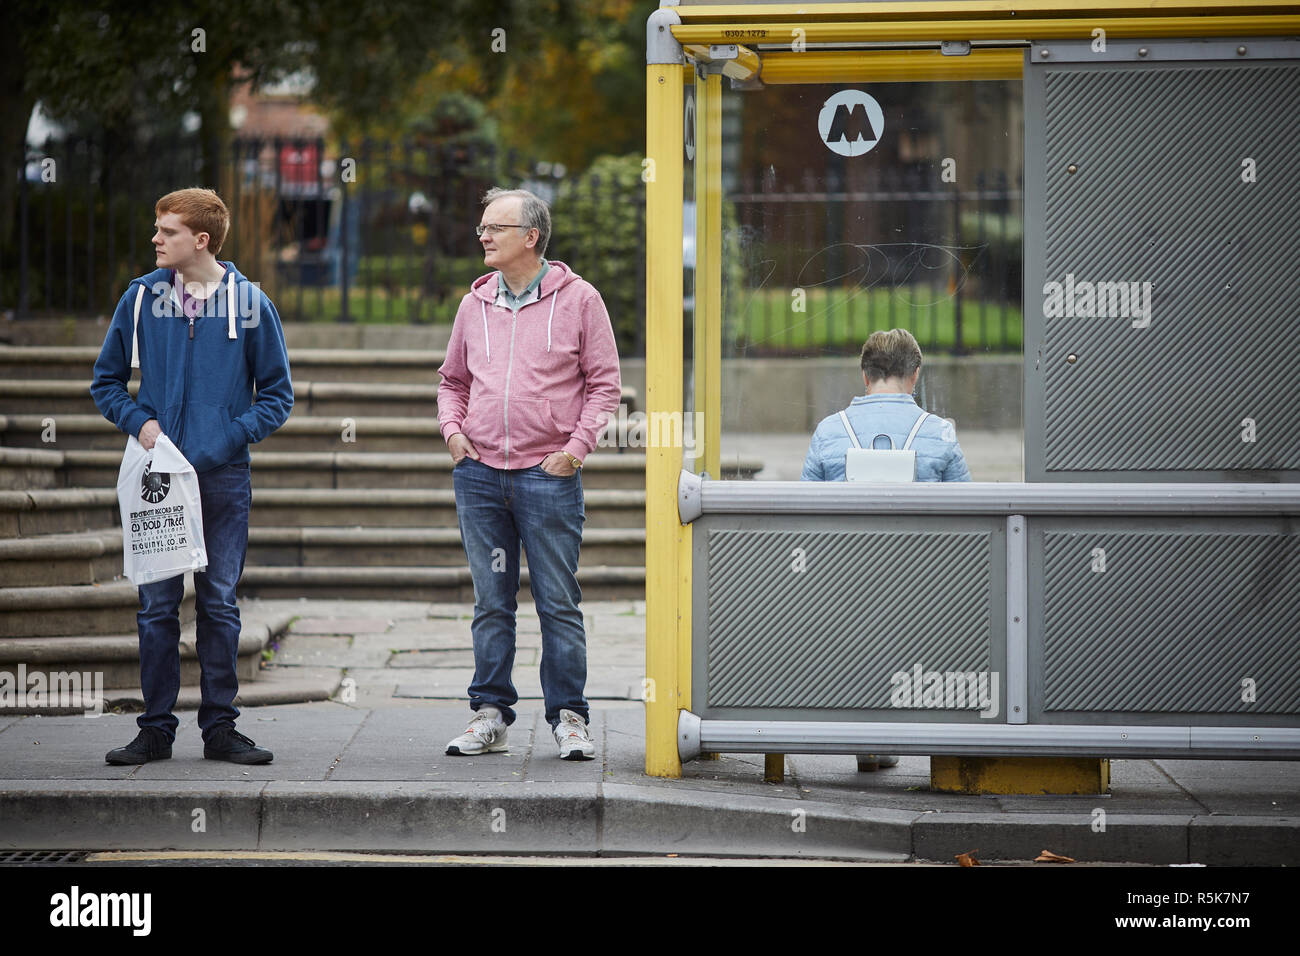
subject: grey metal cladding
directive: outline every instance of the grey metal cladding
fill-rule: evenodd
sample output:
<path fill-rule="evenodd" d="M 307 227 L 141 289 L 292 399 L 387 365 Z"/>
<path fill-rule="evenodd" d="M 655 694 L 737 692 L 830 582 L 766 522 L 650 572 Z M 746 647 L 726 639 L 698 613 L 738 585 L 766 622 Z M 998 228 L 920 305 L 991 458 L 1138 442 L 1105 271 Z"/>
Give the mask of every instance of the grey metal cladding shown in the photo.
<path fill-rule="evenodd" d="M 1300 65 L 1281 63 L 1170 63 L 1046 68 L 1031 78 L 1043 83 L 1044 209 L 1027 211 L 1044 217 L 1043 277 L 1028 275 L 1026 312 L 1043 307 L 1042 282 L 1150 282 L 1150 326 L 1133 327 L 1146 319 L 1109 307 L 1107 317 L 1044 317 L 1044 464 L 1047 472 L 1128 471 L 1282 470 L 1300 468 L 1300 271 L 1300 192 L 1293 175 L 1300 150 Z M 1255 441 L 1243 441 L 1243 419 L 1254 420 Z M 1254 160 L 1255 182 L 1242 181 L 1245 159 Z"/>
<path fill-rule="evenodd" d="M 983 532 L 708 531 L 707 707 L 890 708 L 890 675 L 920 663 L 927 671 L 990 671 L 992 534 Z"/>
<path fill-rule="evenodd" d="M 1300 537 L 1291 534 L 1123 532 L 1103 531 L 1044 533 L 1043 711 L 1227 714 L 1300 714 Z M 1253 680 L 1255 701 L 1243 700 L 1243 680 Z M 1104 550 L 1104 570 L 1094 570 L 1095 548 Z"/>

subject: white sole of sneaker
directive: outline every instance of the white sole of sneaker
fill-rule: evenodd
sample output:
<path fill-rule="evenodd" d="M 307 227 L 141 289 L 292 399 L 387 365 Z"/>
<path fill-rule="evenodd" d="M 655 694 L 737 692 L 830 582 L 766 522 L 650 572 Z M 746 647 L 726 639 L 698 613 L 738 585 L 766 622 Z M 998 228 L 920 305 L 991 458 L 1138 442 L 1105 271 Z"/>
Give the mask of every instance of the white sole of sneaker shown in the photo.
<path fill-rule="evenodd" d="M 446 750 L 446 755 L 469 756 L 480 755 L 486 753 L 495 753 L 508 751 L 508 744 L 496 744 L 476 749 L 463 749 L 454 745 L 449 745 Z"/>

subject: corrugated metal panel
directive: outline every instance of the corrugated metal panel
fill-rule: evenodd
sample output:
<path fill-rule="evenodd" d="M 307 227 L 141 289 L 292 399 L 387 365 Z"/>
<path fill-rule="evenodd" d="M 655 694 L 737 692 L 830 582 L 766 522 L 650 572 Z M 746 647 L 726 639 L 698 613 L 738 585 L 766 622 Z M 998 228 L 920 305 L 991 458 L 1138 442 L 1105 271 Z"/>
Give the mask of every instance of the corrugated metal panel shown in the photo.
<path fill-rule="evenodd" d="M 982 532 L 865 532 L 709 530 L 708 534 L 707 703 L 709 707 L 890 708 L 890 675 L 919 663 L 928 671 L 986 671 L 990 670 L 992 535 Z"/>
<path fill-rule="evenodd" d="M 1047 472 L 1279 469 L 1300 469 L 1300 332 L 1295 305 L 1300 299 L 1300 273 L 1294 257 L 1300 246 L 1300 195 L 1293 173 L 1300 148 L 1300 69 L 1292 60 L 1269 63 L 1170 63 L 1092 68 L 1062 65 L 1031 70 L 1030 81 L 1043 84 L 1044 208 L 1026 211 L 1043 219 L 1043 276 L 1028 275 L 1026 315 L 1045 306 L 1040 282 L 1132 282 L 1150 282 L 1150 326 L 1134 329 L 1142 314 L 1101 307 L 1099 317 L 1043 317 L 1044 459 Z M 1255 421 L 1255 442 L 1241 440 L 1245 418 Z M 1253 160 L 1255 182 L 1243 182 L 1243 160 Z"/>
<path fill-rule="evenodd" d="M 1097 531 L 1044 534 L 1043 709 L 1047 711 L 1228 714 L 1300 714 L 1300 539 L 1290 534 Z M 1254 701 L 1243 700 L 1243 680 L 1254 681 Z M 1097 548 L 1104 550 L 1104 571 L 1098 570 Z"/>

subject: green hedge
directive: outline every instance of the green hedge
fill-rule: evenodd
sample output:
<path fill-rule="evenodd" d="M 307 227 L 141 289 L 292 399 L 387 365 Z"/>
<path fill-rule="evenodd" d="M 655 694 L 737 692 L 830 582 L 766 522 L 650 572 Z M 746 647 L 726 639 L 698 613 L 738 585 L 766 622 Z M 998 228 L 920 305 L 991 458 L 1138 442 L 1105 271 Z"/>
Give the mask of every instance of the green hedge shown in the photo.
<path fill-rule="evenodd" d="M 620 354 L 633 355 L 642 350 L 644 335 L 644 185 L 641 180 L 641 156 L 637 154 L 598 157 L 584 173 L 564 182 L 552 205 L 553 232 L 547 258 L 562 260 L 599 290 L 610 315 Z"/>

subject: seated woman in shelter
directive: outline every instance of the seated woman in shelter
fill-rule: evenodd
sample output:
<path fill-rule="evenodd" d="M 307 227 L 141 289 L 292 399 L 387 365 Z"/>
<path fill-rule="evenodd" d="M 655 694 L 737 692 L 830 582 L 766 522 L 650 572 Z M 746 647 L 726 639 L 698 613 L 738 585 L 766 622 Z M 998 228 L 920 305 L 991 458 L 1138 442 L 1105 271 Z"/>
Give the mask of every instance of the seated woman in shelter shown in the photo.
<path fill-rule="evenodd" d="M 872 332 L 863 347 L 861 358 L 866 394 L 855 398 L 843 412 L 862 447 L 870 447 L 876 435 L 889 435 L 895 449 L 902 448 L 920 416 L 927 415 L 911 397 L 921 370 L 922 354 L 916 339 L 906 329 Z M 951 422 L 930 414 L 913 438 L 911 447 L 916 453 L 916 481 L 968 481 L 972 480 Z M 800 478 L 810 481 L 845 481 L 846 452 L 855 445 L 839 412 L 822 419 L 812 437 Z"/>
<path fill-rule="evenodd" d="M 903 448 L 911 437 L 910 447 L 915 451 L 915 481 L 972 481 L 952 423 L 921 410 L 912 397 L 919 375 L 923 355 L 912 333 L 902 329 L 871 333 L 860 355 L 867 394 L 854 398 L 846 410 L 823 419 L 812 437 L 801 476 L 806 481 L 846 481 L 846 453 L 858 444 L 872 448 L 875 437 L 888 435 L 895 449 Z M 897 766 L 898 756 L 879 754 L 863 754 L 856 757 L 859 771 Z M 845 427 L 845 416 L 859 442 L 855 443 Z"/>

